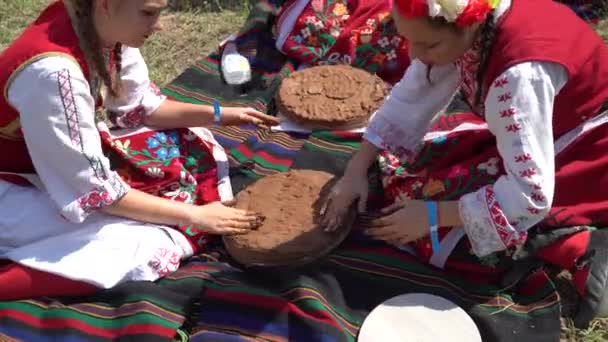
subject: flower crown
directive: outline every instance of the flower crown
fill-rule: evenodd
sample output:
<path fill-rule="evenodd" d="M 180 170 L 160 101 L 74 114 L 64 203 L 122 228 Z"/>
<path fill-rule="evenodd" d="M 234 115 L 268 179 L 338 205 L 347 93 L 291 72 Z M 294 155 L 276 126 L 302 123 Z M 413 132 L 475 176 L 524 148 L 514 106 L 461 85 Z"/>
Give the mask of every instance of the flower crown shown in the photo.
<path fill-rule="evenodd" d="M 428 16 L 433 18 L 438 17 L 443 17 L 447 22 L 452 23 L 459 27 L 466 27 L 484 21 L 489 12 L 498 6 L 501 0 L 393 0 L 396 11 L 405 17 L 421 17 Z"/>

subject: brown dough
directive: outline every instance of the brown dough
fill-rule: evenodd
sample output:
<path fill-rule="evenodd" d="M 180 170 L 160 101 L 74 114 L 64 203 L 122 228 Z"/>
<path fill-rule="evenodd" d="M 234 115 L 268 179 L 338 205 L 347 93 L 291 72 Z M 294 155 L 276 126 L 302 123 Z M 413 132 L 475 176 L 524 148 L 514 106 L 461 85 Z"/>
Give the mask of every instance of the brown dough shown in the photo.
<path fill-rule="evenodd" d="M 278 112 L 292 121 L 309 128 L 324 129 L 347 129 L 365 126 L 369 118 L 381 105 L 387 93 L 386 85 L 379 77 L 364 70 L 347 65 L 332 65 L 330 66 L 317 66 L 302 70 L 294 73 L 282 81 L 276 100 Z"/>
<path fill-rule="evenodd" d="M 262 178 L 242 191 L 237 196 L 237 208 L 258 212 L 264 215 L 266 219 L 261 227 L 254 231 L 242 235 L 224 236 L 225 248 L 234 260 L 244 265 L 259 264 L 285 264 L 303 257 L 313 256 L 324 252 L 336 243 L 336 239 L 340 239 L 342 234 L 338 232 L 330 233 L 325 232 L 318 224 L 319 212 L 323 196 L 327 194 L 331 187 L 334 176 L 324 172 L 308 170 L 295 170 L 285 173 L 280 173 Z"/>

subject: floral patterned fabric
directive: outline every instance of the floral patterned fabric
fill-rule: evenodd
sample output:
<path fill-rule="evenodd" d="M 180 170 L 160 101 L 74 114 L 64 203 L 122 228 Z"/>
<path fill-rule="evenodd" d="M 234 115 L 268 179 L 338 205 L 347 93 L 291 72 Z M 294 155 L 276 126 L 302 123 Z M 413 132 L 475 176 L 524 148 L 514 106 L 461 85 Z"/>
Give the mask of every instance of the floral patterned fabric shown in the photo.
<path fill-rule="evenodd" d="M 218 176 L 218 167 L 227 167 L 227 165 L 218 165 L 216 160 L 219 147 L 208 131 L 184 129 L 179 129 L 160 131 L 147 130 L 119 136 L 115 136 L 100 124 L 102 137 L 106 153 L 109 157 L 111 164 L 124 181 L 132 187 L 153 195 L 176 201 L 197 205 L 201 205 L 216 201 L 222 200 L 219 187 L 221 175 Z M 190 241 L 196 251 L 204 247 L 206 240 L 203 233 L 191 226 L 176 226 Z M 207 136 L 195 133 L 202 132 L 208 132 Z M 216 152 L 214 156 L 214 147 Z"/>
<path fill-rule="evenodd" d="M 345 63 L 376 73 L 386 81 L 392 84 L 400 79 L 409 64 L 407 45 L 405 41 L 397 32 L 390 15 L 391 6 L 390 1 L 366 0 L 293 0 L 284 4 L 283 10 L 278 19 L 276 30 L 279 36 L 279 50 L 288 56 L 308 65 L 315 65 Z M 303 10 L 299 10 L 303 2 L 307 3 Z"/>
<path fill-rule="evenodd" d="M 439 201 L 458 200 L 465 196 L 479 197 L 481 205 L 475 215 L 487 212 L 491 222 L 487 222 L 477 231 L 484 234 L 499 234 L 499 239 L 471 235 L 474 227 L 467 229 L 468 239 L 463 240 L 444 266 L 456 272 L 471 270 L 462 266 L 463 251 L 466 258 L 476 254 L 471 243 L 487 242 L 484 248 L 493 249 L 493 241 L 501 244 L 493 250 L 509 254 L 526 241 L 526 233 L 511 235 L 504 233 L 506 227 L 517 226 L 518 222 L 506 220 L 495 194 L 496 181 L 508 174 L 504 167 L 505 163 L 497 148 L 496 138 L 484 125 L 484 120 L 474 113 L 458 113 L 441 117 L 426 136 L 422 149 L 411 162 L 402 163 L 391 153 L 384 151 L 379 159 L 382 172 L 382 180 L 385 193 L 385 205 L 404 199 L 435 200 Z M 556 191 L 551 209 L 538 226 L 541 231 L 572 226 L 602 226 L 608 224 L 608 206 L 601 199 L 601 194 L 592 194 L 585 190 L 585 179 L 603 180 L 601 165 L 608 165 L 608 157 L 602 155 L 602 149 L 608 148 L 608 124 L 604 123 L 591 131 L 580 134 L 578 139 L 567 148 L 557 152 L 555 182 Z M 430 239 L 426 238 L 412 244 L 421 259 L 428 262 L 432 256 Z M 500 253 L 483 253 L 480 257 L 482 264 L 490 270 L 497 265 Z M 535 194 L 539 191 L 532 187 L 530 196 L 532 203 L 546 201 Z M 453 227 L 443 227 L 439 232 L 441 240 Z M 526 163 L 530 159 L 522 154 L 516 163 Z M 579 164 L 579 160 L 594 160 L 594 164 Z M 496 229 L 486 229 L 485 224 L 492 224 Z M 536 211 L 527 213 L 533 216 L 541 213 Z"/>
<path fill-rule="evenodd" d="M 370 123 L 365 136 L 372 144 L 387 151 L 381 158 L 388 204 L 401 199 L 458 200 L 469 251 L 481 258 L 491 258 L 496 252 L 507 253 L 525 243 L 530 227 L 551 228 L 584 225 L 608 225 L 608 208 L 600 195 L 586 191 L 582 175 L 595 175 L 586 179 L 603 179 L 599 167 L 608 165 L 597 147 L 606 143 L 606 113 L 589 120 L 555 140 L 552 133 L 554 99 L 568 79 L 565 70 L 557 64 L 530 62 L 511 66 L 492 82 L 487 94 L 481 94 L 481 103 L 476 105 L 478 57 L 477 43 L 444 73 L 435 73 L 441 78 L 435 81 L 432 68 L 430 85 L 415 81 L 425 72 L 415 60 Z M 426 103 L 443 103 L 446 96 L 452 93 L 459 88 L 474 112 L 445 117 L 422 138 L 438 109 Z M 423 260 L 431 260 L 430 241 L 424 240 L 417 244 L 418 253 Z M 510 1 L 503 0 L 497 11 L 497 19 L 510 5 Z M 443 239 L 449 229 L 445 229 L 440 233 Z M 437 85 L 450 85 L 443 89 Z"/>
<path fill-rule="evenodd" d="M 399 159 L 389 152 L 385 150 L 379 159 L 385 196 L 386 205 L 401 200 L 413 199 L 422 200 L 457 200 L 465 194 L 473 193 L 487 185 L 493 184 L 504 171 L 500 157 L 496 148 L 495 138 L 484 126 L 484 121 L 478 116 L 472 113 L 464 113 L 444 116 L 431 128 L 431 132 L 443 132 L 432 139 L 426 139 L 418 154 L 407 163 L 401 163 Z M 428 262 L 432 255 L 430 239 L 421 240 L 414 245 L 420 259 Z M 449 233 L 450 228 L 444 228 L 439 231 L 441 240 Z M 457 130 L 464 125 L 477 126 L 479 129 Z M 470 250 L 471 246 L 467 243 L 466 248 Z M 474 154 L 469 153 L 474 150 Z"/>

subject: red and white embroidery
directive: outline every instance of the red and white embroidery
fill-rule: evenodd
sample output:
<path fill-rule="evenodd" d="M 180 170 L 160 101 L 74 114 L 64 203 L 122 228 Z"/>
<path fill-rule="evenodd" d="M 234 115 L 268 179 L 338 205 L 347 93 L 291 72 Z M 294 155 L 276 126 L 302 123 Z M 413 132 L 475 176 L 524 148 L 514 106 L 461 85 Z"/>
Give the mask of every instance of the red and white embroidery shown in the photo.
<path fill-rule="evenodd" d="M 460 75 L 460 88 L 470 106 L 473 106 L 475 102 L 475 97 L 479 86 L 476 79 L 479 66 L 479 50 L 481 46 L 477 41 L 471 49 L 470 49 L 461 57 L 455 63 Z M 483 115 L 483 102 L 479 108 L 474 108 L 478 115 Z"/>
<path fill-rule="evenodd" d="M 122 128 L 134 128 L 138 127 L 142 125 L 145 117 L 145 108 L 141 105 L 134 109 L 125 113 L 120 114 L 116 113 L 112 113 L 115 117 L 115 123 Z"/>
<path fill-rule="evenodd" d="M 508 109 L 500 111 L 500 117 L 503 118 L 510 118 L 514 116 L 516 112 L 515 108 L 511 107 Z"/>
<path fill-rule="evenodd" d="M 510 100 L 512 100 L 512 94 L 509 92 L 499 95 L 498 100 L 500 102 L 506 102 Z"/>
<path fill-rule="evenodd" d="M 495 81 L 493 85 L 496 88 L 501 88 L 508 84 L 509 82 L 507 77 L 503 77 L 496 80 Z"/>
<path fill-rule="evenodd" d="M 531 195 L 532 200 L 533 200 L 537 203 L 541 204 L 545 204 L 546 202 L 546 197 L 541 193 L 537 192 L 533 192 Z"/>
<path fill-rule="evenodd" d="M 515 158 L 515 162 L 520 163 L 524 163 L 532 160 L 532 158 L 530 154 L 529 153 L 525 153 L 523 154 L 517 155 L 513 158 Z"/>
<path fill-rule="evenodd" d="M 516 123 L 505 126 L 505 128 L 507 131 L 508 132 L 517 132 L 521 130 L 521 125 Z"/>
<path fill-rule="evenodd" d="M 520 172 L 520 177 L 525 178 L 530 178 L 538 173 L 536 171 L 534 168 L 528 168 L 528 169 L 521 171 Z"/>
<path fill-rule="evenodd" d="M 509 241 L 511 233 L 508 228 L 509 224 L 505 216 L 504 215 L 500 206 L 496 199 L 493 187 L 487 186 L 485 189 L 485 196 L 487 208 L 493 225 L 500 237 L 503 242 Z"/>
<path fill-rule="evenodd" d="M 89 213 L 102 207 L 109 205 L 113 203 L 114 199 L 107 190 L 105 190 L 102 186 L 91 191 L 78 199 L 79 206 L 85 213 Z"/>
<path fill-rule="evenodd" d="M 487 186 L 485 189 L 485 197 L 488 210 L 493 225 L 501 239 L 507 248 L 520 244 L 527 238 L 527 232 L 520 232 L 514 229 L 508 221 L 501 208 L 500 205 L 496 199 L 495 193 L 492 186 Z"/>
<path fill-rule="evenodd" d="M 149 266 L 157 272 L 160 277 L 163 277 L 170 273 L 175 272 L 179 268 L 181 257 L 179 254 L 174 251 L 170 250 L 166 248 L 159 248 L 152 259 L 148 264 Z"/>

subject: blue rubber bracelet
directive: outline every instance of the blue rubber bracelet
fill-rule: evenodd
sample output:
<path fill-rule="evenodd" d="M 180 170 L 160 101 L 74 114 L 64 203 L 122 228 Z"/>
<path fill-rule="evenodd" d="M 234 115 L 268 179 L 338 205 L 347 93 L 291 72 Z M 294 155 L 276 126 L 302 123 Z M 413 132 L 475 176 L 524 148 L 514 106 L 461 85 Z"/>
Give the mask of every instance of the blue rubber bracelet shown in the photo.
<path fill-rule="evenodd" d="M 218 101 L 216 100 L 213 101 L 214 117 L 214 123 L 215 125 L 219 125 L 221 122 L 221 107 Z"/>
<path fill-rule="evenodd" d="M 438 252 L 440 248 L 440 245 L 438 233 L 438 221 L 437 202 L 425 202 L 427 208 L 430 227 L 430 232 L 431 244 L 433 252 L 434 253 Z"/>

